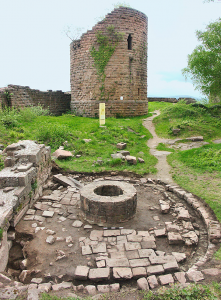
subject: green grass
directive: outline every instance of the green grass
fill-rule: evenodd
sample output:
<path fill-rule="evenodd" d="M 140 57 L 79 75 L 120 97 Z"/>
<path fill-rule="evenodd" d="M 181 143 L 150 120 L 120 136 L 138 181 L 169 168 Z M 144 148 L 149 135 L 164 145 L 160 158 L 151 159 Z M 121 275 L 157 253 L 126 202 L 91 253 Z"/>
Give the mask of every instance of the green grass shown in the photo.
<path fill-rule="evenodd" d="M 66 298 L 62 297 L 59 297 L 55 295 L 51 295 L 46 293 L 44 293 L 40 295 L 40 300 L 79 300 L 83 298 L 78 297 L 66 297 L 68 298 L 64 297 Z M 87 297 L 83 299 L 87 300 L 91 300 L 91 297 Z"/>
<path fill-rule="evenodd" d="M 159 143 L 156 148 L 157 150 L 162 151 L 174 152 L 176 151 L 172 148 L 167 147 L 164 143 Z"/>
<path fill-rule="evenodd" d="M 216 137 L 220 137 L 221 127 L 221 121 L 220 117 L 221 113 L 221 108 L 212 107 L 208 105 L 203 107 L 199 106 L 189 105 L 185 104 L 185 102 L 181 101 L 177 103 L 172 105 L 170 104 L 161 109 L 161 115 L 155 118 L 154 121 L 156 127 L 155 129 L 157 134 L 162 137 L 169 138 L 185 138 L 191 136 L 203 135 L 205 140 L 210 141 Z M 179 136 L 174 136 L 171 130 L 176 128 L 180 129 L 180 133 Z M 151 108 L 152 103 L 148 104 Z M 154 102 L 154 108 L 156 105 Z"/>
<path fill-rule="evenodd" d="M 143 300 L 200 300 L 202 299 L 207 300 L 211 300 L 220 299 L 216 296 L 219 296 L 220 291 L 220 287 L 216 285 L 207 286 L 197 285 L 191 285 L 185 288 L 183 288 L 177 285 L 176 285 L 171 288 L 162 288 L 160 289 L 156 292 L 155 293 L 151 291 L 147 292 L 143 292 L 144 294 Z"/>
<path fill-rule="evenodd" d="M 27 139 L 36 140 L 41 143 L 51 146 L 53 152 L 60 146 L 64 146 L 65 150 L 73 151 L 75 156 L 67 160 L 57 161 L 58 165 L 66 170 L 81 172 L 98 172 L 115 170 L 129 172 L 135 172 L 139 174 L 155 173 L 157 169 L 153 168 L 157 161 L 155 157 L 149 154 L 149 150 L 146 144 L 151 135 L 148 130 L 143 127 L 142 122 L 147 116 L 122 119 L 110 118 L 106 119 L 105 127 L 99 127 L 99 120 L 89 118 L 77 117 L 70 114 L 63 115 L 58 117 L 35 114 L 33 118 L 28 118 L 29 112 L 31 115 L 33 108 L 27 108 L 27 113 L 25 110 L 21 111 L 16 111 L 5 113 L 10 121 L 6 124 L 2 122 L 0 124 L 0 142 L 5 145 L 16 142 L 20 139 Z M 145 159 L 145 163 L 139 163 L 136 165 L 128 165 L 125 161 L 113 160 L 110 154 L 115 153 L 119 150 L 115 145 L 120 142 L 127 142 L 127 149 L 131 155 Z M 100 166 L 96 161 L 99 157 L 103 162 Z M 91 139 L 91 142 L 87 143 L 83 139 Z M 76 155 L 81 155 L 81 158 L 76 158 Z"/>

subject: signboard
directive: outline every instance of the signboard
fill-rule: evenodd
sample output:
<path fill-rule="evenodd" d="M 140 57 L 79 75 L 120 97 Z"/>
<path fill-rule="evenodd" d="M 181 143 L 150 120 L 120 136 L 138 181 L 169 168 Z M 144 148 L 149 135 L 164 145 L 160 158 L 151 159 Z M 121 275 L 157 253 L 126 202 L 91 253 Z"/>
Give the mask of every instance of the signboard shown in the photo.
<path fill-rule="evenodd" d="M 99 103 L 99 116 L 100 126 L 103 125 L 105 125 L 105 103 Z"/>

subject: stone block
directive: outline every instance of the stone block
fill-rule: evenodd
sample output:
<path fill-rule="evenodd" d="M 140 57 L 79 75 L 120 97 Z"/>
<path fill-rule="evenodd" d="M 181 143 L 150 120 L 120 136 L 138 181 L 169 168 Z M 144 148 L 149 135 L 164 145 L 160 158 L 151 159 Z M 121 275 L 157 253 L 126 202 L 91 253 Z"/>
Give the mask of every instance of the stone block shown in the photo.
<path fill-rule="evenodd" d="M 126 157 L 126 161 L 130 164 L 136 165 L 137 164 L 137 160 L 135 156 L 127 155 Z"/>
<path fill-rule="evenodd" d="M 140 258 L 138 251 L 139 250 L 134 250 L 130 251 L 126 251 L 125 254 L 128 259 L 136 259 Z"/>
<path fill-rule="evenodd" d="M 119 268 L 115 267 L 117 268 L 113 268 L 113 278 L 116 279 L 125 279 L 123 280 L 131 279 L 133 276 L 131 269 L 132 268 L 122 267 L 117 267 Z"/>
<path fill-rule="evenodd" d="M 137 267 L 146 267 L 150 265 L 150 263 L 148 259 L 146 258 L 141 258 L 139 259 L 135 259 L 129 260 L 130 267 L 134 268 Z"/>
<path fill-rule="evenodd" d="M 117 144 L 117 148 L 121 150 L 125 149 L 127 145 L 126 143 L 122 142 L 121 142 Z"/>
<path fill-rule="evenodd" d="M 136 231 L 133 229 L 121 229 L 121 235 L 127 235 L 136 234 Z"/>
<path fill-rule="evenodd" d="M 156 265 L 152 266 L 148 266 L 147 269 L 147 274 L 148 276 L 153 275 L 159 275 L 164 273 L 164 269 L 162 265 Z"/>
<path fill-rule="evenodd" d="M 110 285 L 97 285 L 97 289 L 99 293 L 109 293 L 110 291 Z"/>
<path fill-rule="evenodd" d="M 92 249 L 92 251 L 94 254 L 99 253 L 105 253 L 107 251 L 106 244 L 105 242 L 101 242 L 96 245 L 91 245 Z"/>
<path fill-rule="evenodd" d="M 167 275 L 163 275 L 159 276 L 159 281 L 161 285 L 164 285 L 173 284 L 174 282 L 173 276 L 170 274 L 165 274 Z"/>
<path fill-rule="evenodd" d="M 85 266 L 77 266 L 75 270 L 75 279 L 82 280 L 87 280 L 89 271 L 89 267 Z"/>
<path fill-rule="evenodd" d="M 92 295 L 96 295 L 97 291 L 96 286 L 92 285 L 87 285 L 86 287 L 85 285 L 85 290 L 86 290 L 88 294 L 94 296 Z"/>
<path fill-rule="evenodd" d="M 119 292 L 120 290 L 120 284 L 118 283 L 113 283 L 115 284 L 110 284 L 110 292 Z"/>
<path fill-rule="evenodd" d="M 151 275 L 153 276 L 149 276 L 147 279 L 148 282 L 151 289 L 157 288 L 159 285 L 157 279 L 155 275 Z"/>
<path fill-rule="evenodd" d="M 170 245 L 171 245 L 175 244 L 173 245 L 183 244 L 184 242 L 182 236 L 181 237 L 180 233 L 176 232 L 168 232 L 168 240 Z"/>
<path fill-rule="evenodd" d="M 149 285 L 146 278 L 142 277 L 143 278 L 139 278 L 137 281 L 137 286 L 139 290 L 149 290 Z"/>
<path fill-rule="evenodd" d="M 178 263 L 183 262 L 186 258 L 186 254 L 185 253 L 173 252 L 172 253 L 172 254 L 175 258 Z"/>
<path fill-rule="evenodd" d="M 152 249 L 138 249 L 138 251 L 140 258 L 147 258 L 151 256 L 152 257 L 156 257 L 156 254 L 154 250 Z"/>
<path fill-rule="evenodd" d="M 134 250 L 141 249 L 141 244 L 138 242 L 129 242 L 125 244 L 125 247 L 126 251 L 130 251 Z"/>
<path fill-rule="evenodd" d="M 142 249 L 156 249 L 156 245 L 155 241 L 143 241 L 145 242 L 141 242 L 141 245 Z"/>
<path fill-rule="evenodd" d="M 146 268 L 144 267 L 134 267 L 136 268 L 132 268 L 133 278 L 137 279 L 136 278 L 146 277 L 147 275 Z"/>
<path fill-rule="evenodd" d="M 221 270 L 217 268 L 208 268 L 210 269 L 205 269 L 201 271 L 206 275 L 213 276 L 217 276 L 221 274 Z"/>
<path fill-rule="evenodd" d="M 188 271 L 186 274 L 189 281 L 193 282 L 197 282 L 203 280 L 204 278 L 203 273 L 200 271 Z"/>
<path fill-rule="evenodd" d="M 141 235 L 135 235 L 131 234 L 133 235 L 127 235 L 127 238 L 128 242 L 141 242 L 143 238 Z"/>
<path fill-rule="evenodd" d="M 90 239 L 93 240 L 99 240 L 99 238 L 103 237 L 103 230 L 92 230 L 90 234 Z"/>
<path fill-rule="evenodd" d="M 108 267 L 129 267 L 129 262 L 127 258 L 121 258 L 115 259 L 107 258 L 106 262 Z"/>
<path fill-rule="evenodd" d="M 160 229 L 154 230 L 154 233 L 156 237 L 165 237 L 166 235 L 166 229 L 164 228 L 162 229 Z"/>
<path fill-rule="evenodd" d="M 164 267 L 165 272 L 174 272 L 179 270 L 179 267 L 176 261 L 173 261 L 165 264 L 163 264 L 163 269 Z"/>
<path fill-rule="evenodd" d="M 73 283 L 71 282 L 63 282 L 58 284 L 52 285 L 52 290 L 55 291 L 59 291 L 65 289 L 69 289 L 73 287 Z"/>
<path fill-rule="evenodd" d="M 103 231 L 103 235 L 104 237 L 119 236 L 121 234 L 120 230 L 116 229 L 117 230 L 105 230 Z"/>
<path fill-rule="evenodd" d="M 98 281 L 109 280 L 110 278 L 110 268 L 106 267 L 108 268 L 102 268 L 90 269 L 89 274 L 89 279 L 96 282 Z"/>
<path fill-rule="evenodd" d="M 180 283 L 183 284 L 187 283 L 186 282 L 185 272 L 176 272 L 175 274 L 174 272 L 175 280 L 176 280 Z"/>

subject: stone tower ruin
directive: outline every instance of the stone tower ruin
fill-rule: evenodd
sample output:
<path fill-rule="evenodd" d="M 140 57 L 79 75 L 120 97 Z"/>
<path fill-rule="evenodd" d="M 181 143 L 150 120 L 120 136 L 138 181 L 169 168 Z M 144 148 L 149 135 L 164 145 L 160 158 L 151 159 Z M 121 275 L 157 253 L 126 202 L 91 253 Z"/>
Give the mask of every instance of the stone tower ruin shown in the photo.
<path fill-rule="evenodd" d="M 135 116 L 147 114 L 148 110 L 147 89 L 147 19 L 146 15 L 136 10 L 125 7 L 120 7 L 107 14 L 104 20 L 96 24 L 93 28 L 82 35 L 81 39 L 73 41 L 70 46 L 71 66 L 70 75 L 71 73 L 71 109 L 75 114 L 90 117 L 94 117 L 98 116 L 99 110 L 99 103 L 106 103 L 106 117 L 117 116 Z"/>

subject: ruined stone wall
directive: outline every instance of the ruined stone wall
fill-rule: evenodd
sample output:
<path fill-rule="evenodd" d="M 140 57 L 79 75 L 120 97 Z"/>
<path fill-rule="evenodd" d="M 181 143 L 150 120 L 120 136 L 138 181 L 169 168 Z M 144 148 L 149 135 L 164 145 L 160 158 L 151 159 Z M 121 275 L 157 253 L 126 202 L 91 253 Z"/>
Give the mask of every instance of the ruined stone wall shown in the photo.
<path fill-rule="evenodd" d="M 6 267 L 8 259 L 8 253 L 10 248 L 7 239 L 7 231 L 10 226 L 15 227 L 21 219 L 39 198 L 42 195 L 43 187 L 51 172 L 51 149 L 43 144 L 38 144 L 33 141 L 24 140 L 8 146 L 3 152 L 6 157 L 4 162 L 5 168 L 0 173 L 0 228 L 4 230 L 2 243 L 0 240 L 0 272 L 4 271 Z"/>
<path fill-rule="evenodd" d="M 0 90 L 0 102 L 7 105 L 6 98 L 4 92 L 6 90 L 11 94 L 9 106 L 19 107 L 36 106 L 40 104 L 43 108 L 49 108 L 50 112 L 55 115 L 60 115 L 71 109 L 70 108 L 71 95 L 67 93 L 60 91 L 50 91 L 50 90 L 46 92 L 30 88 L 30 87 L 26 86 L 12 85 L 7 85 L 9 86 Z"/>
<path fill-rule="evenodd" d="M 105 102 L 109 116 L 115 116 L 119 114 L 123 116 L 134 115 L 142 115 L 146 114 L 148 109 L 147 92 L 147 17 L 142 13 L 133 9 L 124 7 L 120 7 L 107 15 L 104 20 L 95 25 L 92 29 L 83 35 L 80 40 L 72 42 L 70 47 L 71 63 L 71 109 L 76 113 L 81 115 L 83 110 L 85 116 L 95 117 L 98 113 L 98 102 Z M 94 59 L 91 54 L 91 50 L 93 46 L 98 50 L 99 46 L 96 35 L 99 32 L 108 37 L 110 25 L 114 29 L 115 33 L 122 33 L 122 38 L 117 45 L 105 68 L 105 80 L 102 82 L 97 70 Z"/>

